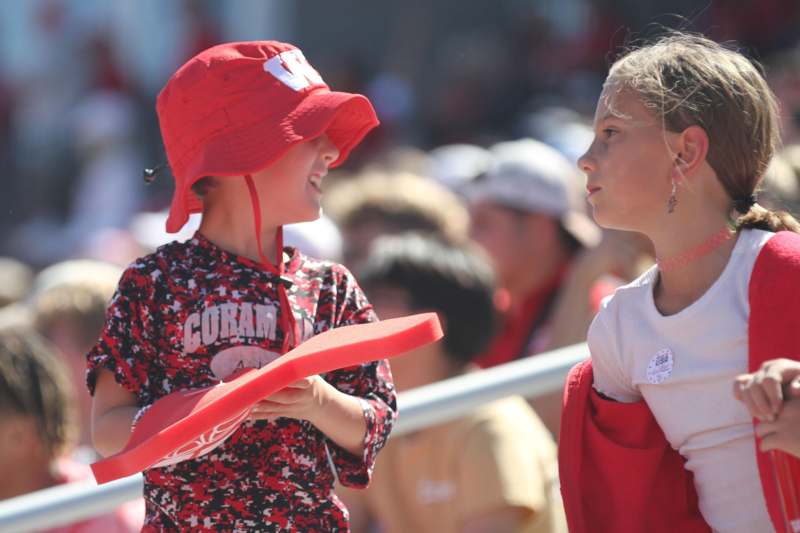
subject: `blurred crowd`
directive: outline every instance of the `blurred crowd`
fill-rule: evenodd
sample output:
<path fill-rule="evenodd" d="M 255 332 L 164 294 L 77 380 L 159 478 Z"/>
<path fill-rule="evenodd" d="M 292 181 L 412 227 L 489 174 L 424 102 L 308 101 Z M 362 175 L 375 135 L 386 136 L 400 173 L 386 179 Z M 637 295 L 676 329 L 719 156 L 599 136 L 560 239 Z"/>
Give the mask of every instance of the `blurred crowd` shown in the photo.
<path fill-rule="evenodd" d="M 443 317 L 447 340 L 391 364 L 400 391 L 584 341 L 586 330 L 603 297 L 653 264 L 649 242 L 636 235 L 600 230 L 587 215 L 583 178 L 574 163 L 593 138 L 590 111 L 603 75 L 608 51 L 626 38 L 621 29 L 632 23 L 626 1 L 564 2 L 582 11 L 583 31 L 547 26 L 549 14 L 521 8 L 512 32 L 449 40 L 443 50 L 456 56 L 423 92 L 400 60 L 371 70 L 350 57 L 323 74 L 334 87 L 368 93 L 384 123 L 346 167 L 326 177 L 323 219 L 287 227 L 285 241 L 312 256 L 339 261 L 353 271 L 382 318 L 435 309 Z M 36 2 L 35 23 L 50 52 L 43 64 L 11 77 L 0 67 L 0 160 L 4 173 L 0 212 L 0 368 L 0 499 L 91 476 L 86 465 L 96 459 L 89 440 L 90 399 L 84 385 L 85 353 L 94 344 L 121 271 L 131 261 L 176 238 L 187 239 L 193 230 L 170 236 L 164 229 L 171 181 L 163 177 L 146 187 L 141 170 L 162 160 L 153 107 L 154 89 L 130 77 L 121 53 L 100 25 L 80 32 L 70 25 L 69 2 Z M 379 522 L 389 531 L 457 531 L 457 524 L 499 516 L 522 531 L 564 531 L 556 480 L 555 438 L 558 434 L 560 394 L 528 402 L 518 397 L 498 401 L 461 420 L 393 439 L 379 458 L 373 488 L 361 494 L 342 492 L 352 511 L 354 531 L 367 531 Z M 781 101 L 784 145 L 770 167 L 758 202 L 800 214 L 800 5 L 793 1 L 713 2 L 695 19 L 751 47 L 765 65 L 769 82 Z M 168 69 L 226 36 L 216 21 L 212 2 L 181 2 L 186 31 Z M 100 531 L 137 530 L 144 514 L 139 501 L 86 525 Z"/>

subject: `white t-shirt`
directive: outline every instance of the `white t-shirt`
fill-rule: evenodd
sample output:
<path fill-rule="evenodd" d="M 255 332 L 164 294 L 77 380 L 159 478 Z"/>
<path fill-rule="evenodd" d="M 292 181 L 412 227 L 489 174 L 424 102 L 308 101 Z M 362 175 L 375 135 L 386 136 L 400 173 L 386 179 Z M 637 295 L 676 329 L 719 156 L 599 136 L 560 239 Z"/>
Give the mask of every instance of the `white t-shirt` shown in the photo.
<path fill-rule="evenodd" d="M 701 512 L 713 530 L 725 533 L 773 532 L 757 470 L 751 417 L 743 404 L 733 398 L 732 389 L 735 376 L 748 370 L 748 321 L 749 315 L 748 286 L 757 254 L 774 233 L 758 230 L 743 230 L 740 235 L 728 263 L 719 278 L 697 301 L 674 315 L 662 316 L 655 306 L 653 292 L 658 273 L 655 266 L 607 299 L 589 329 L 588 342 L 592 359 L 595 389 L 607 396 L 622 402 L 634 402 L 644 398 L 672 447 L 687 459 L 686 468 L 693 472 Z"/>

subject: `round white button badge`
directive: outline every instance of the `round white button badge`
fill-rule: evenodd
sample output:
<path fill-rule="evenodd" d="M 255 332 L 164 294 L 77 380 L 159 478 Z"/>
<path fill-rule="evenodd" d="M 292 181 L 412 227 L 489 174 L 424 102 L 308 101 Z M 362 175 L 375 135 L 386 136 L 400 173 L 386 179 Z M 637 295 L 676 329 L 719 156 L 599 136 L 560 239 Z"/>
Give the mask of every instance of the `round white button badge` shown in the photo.
<path fill-rule="evenodd" d="M 671 376 L 674 362 L 673 351 L 667 347 L 658 351 L 651 359 L 647 368 L 647 381 L 651 384 L 658 384 L 662 383 Z"/>

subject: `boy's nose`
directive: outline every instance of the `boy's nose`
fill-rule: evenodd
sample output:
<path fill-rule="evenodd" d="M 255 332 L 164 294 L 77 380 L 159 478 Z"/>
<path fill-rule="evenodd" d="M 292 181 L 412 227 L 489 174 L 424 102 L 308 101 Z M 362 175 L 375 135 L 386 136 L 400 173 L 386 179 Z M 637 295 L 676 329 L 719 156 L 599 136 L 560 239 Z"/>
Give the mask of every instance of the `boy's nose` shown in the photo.
<path fill-rule="evenodd" d="M 326 133 L 321 137 L 320 148 L 320 153 L 324 161 L 329 165 L 338 159 L 340 154 L 339 150 L 336 146 L 330 139 Z"/>

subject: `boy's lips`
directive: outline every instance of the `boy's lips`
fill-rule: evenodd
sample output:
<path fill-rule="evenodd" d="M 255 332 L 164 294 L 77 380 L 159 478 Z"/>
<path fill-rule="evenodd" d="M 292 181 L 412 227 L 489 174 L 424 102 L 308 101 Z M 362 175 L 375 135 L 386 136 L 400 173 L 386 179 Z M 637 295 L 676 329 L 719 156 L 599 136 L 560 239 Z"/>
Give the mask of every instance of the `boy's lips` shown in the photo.
<path fill-rule="evenodd" d="M 587 188 L 587 196 L 591 196 L 602 188 L 598 186 L 587 185 L 586 190 Z"/>
<path fill-rule="evenodd" d="M 325 174 L 318 173 L 314 173 L 309 176 L 309 182 L 316 191 L 321 192 L 322 190 L 322 182 Z"/>

